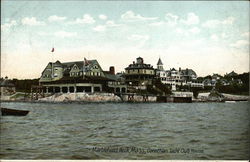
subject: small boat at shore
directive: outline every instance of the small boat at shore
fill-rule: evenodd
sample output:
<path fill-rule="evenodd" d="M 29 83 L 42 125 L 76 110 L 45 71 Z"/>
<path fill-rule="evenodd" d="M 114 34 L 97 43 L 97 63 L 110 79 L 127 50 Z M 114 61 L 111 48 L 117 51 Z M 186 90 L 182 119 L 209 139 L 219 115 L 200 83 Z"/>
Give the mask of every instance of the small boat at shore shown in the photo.
<path fill-rule="evenodd" d="M 11 109 L 5 108 L 1 108 L 0 107 L 2 116 L 25 116 L 30 112 L 26 110 L 21 110 Z"/>

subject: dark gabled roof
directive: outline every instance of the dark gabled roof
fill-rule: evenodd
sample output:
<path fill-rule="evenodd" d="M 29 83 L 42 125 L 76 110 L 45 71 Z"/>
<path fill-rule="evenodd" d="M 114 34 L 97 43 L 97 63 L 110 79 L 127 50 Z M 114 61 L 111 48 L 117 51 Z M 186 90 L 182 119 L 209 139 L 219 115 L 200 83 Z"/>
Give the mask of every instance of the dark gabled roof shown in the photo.
<path fill-rule="evenodd" d="M 62 66 L 62 63 L 61 62 L 57 60 L 54 64 L 53 62 L 53 66 Z"/>
<path fill-rule="evenodd" d="M 87 60 L 83 63 L 85 63 L 84 70 L 88 71 L 89 69 L 95 65 L 99 65 L 100 69 L 102 70 L 100 71 L 103 71 L 97 60 Z"/>
<path fill-rule="evenodd" d="M 159 59 L 157 65 L 163 65 L 163 64 L 160 58 Z"/>
<path fill-rule="evenodd" d="M 172 68 L 171 71 L 178 71 L 174 68 Z"/>
<path fill-rule="evenodd" d="M 205 83 L 211 83 L 212 80 L 210 79 L 206 79 L 202 82 Z"/>
<path fill-rule="evenodd" d="M 234 76 L 239 75 L 235 72 L 233 71 L 228 74 L 226 75 L 229 76 Z"/>
<path fill-rule="evenodd" d="M 83 65 L 83 61 L 76 61 L 74 62 L 68 62 L 62 63 L 63 67 L 70 67 L 70 68 L 74 65 L 76 64 L 80 69 Z"/>
<path fill-rule="evenodd" d="M 223 77 L 221 75 L 214 73 L 213 73 L 212 77 Z"/>
<path fill-rule="evenodd" d="M 73 62 L 66 62 L 62 63 L 62 67 L 64 68 L 63 74 L 64 73 L 63 75 L 68 74 L 69 74 L 69 73 L 74 65 L 76 64 L 80 70 L 81 68 L 82 70 L 83 65 L 83 61 L 77 61 Z"/>
<path fill-rule="evenodd" d="M 192 75 L 196 75 L 196 73 L 191 69 L 183 69 L 185 70 L 181 70 L 181 73 L 184 75 L 188 75 L 188 76 Z"/>
<path fill-rule="evenodd" d="M 110 72 L 104 71 L 104 73 L 105 77 L 109 79 L 114 81 L 118 81 L 118 80 L 120 77 L 116 75 L 112 74 L 108 73 Z"/>
<path fill-rule="evenodd" d="M 83 63 L 82 61 L 78 62 L 75 62 L 75 63 L 78 67 L 80 70 L 82 68 L 84 64 Z"/>

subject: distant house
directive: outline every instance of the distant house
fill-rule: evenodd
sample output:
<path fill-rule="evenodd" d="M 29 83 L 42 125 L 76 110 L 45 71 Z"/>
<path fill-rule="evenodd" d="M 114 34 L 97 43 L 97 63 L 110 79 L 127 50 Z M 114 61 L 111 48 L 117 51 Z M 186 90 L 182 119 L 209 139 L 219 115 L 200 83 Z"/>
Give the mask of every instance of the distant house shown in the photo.
<path fill-rule="evenodd" d="M 84 61 L 67 62 L 61 63 L 59 60 L 54 63 L 50 62 L 43 71 L 41 76 L 39 80 L 40 85 L 46 88 L 46 93 L 65 93 L 88 92 L 92 92 L 90 93 L 97 92 L 108 91 L 109 88 L 108 83 L 109 81 L 118 82 L 116 78 L 114 72 L 114 67 L 110 68 L 111 71 L 108 73 L 102 70 L 100 65 L 97 60 L 88 60 L 84 57 Z M 126 86 L 119 86 L 119 88 L 125 88 L 124 92 L 126 90 Z"/>
<path fill-rule="evenodd" d="M 177 70 L 174 68 L 170 68 L 170 70 L 164 70 L 163 65 L 163 64 L 160 58 L 159 59 L 157 65 L 156 73 L 156 77 L 160 79 L 162 83 L 169 85 L 172 87 L 172 90 L 176 90 L 176 85 L 180 86 L 183 85 L 188 85 L 192 87 L 203 87 L 203 83 L 198 81 L 197 80 L 197 76 L 195 72 L 191 69 L 185 68 L 187 69 L 183 69 L 179 68 L 179 70 Z"/>
<path fill-rule="evenodd" d="M 179 70 L 174 69 L 176 68 L 171 68 L 173 69 L 167 70 L 165 71 L 167 78 L 166 76 L 166 80 L 161 78 L 162 83 L 166 84 L 171 85 L 172 89 L 172 90 L 176 90 L 176 85 L 183 85 L 184 81 L 181 75 L 181 71 Z"/>
<path fill-rule="evenodd" d="M 187 69 L 181 70 L 179 71 L 181 71 L 181 75 L 183 79 L 187 81 L 196 80 L 197 79 L 197 75 L 194 70 L 186 68 Z"/>
<path fill-rule="evenodd" d="M 149 64 L 145 64 L 143 58 L 139 57 L 136 60 L 136 62 L 134 62 L 127 67 L 125 69 L 125 75 L 124 73 L 125 78 L 125 82 L 129 85 L 139 86 L 143 85 L 147 85 L 152 84 L 152 80 L 154 79 L 155 75 L 155 71 L 153 67 Z"/>
<path fill-rule="evenodd" d="M 224 86 L 230 85 L 230 82 L 225 79 L 220 79 L 221 84 Z"/>
<path fill-rule="evenodd" d="M 209 86 L 210 87 L 215 86 L 217 81 L 214 79 L 205 79 L 203 82 L 204 87 L 205 86 Z"/>
<path fill-rule="evenodd" d="M 242 80 L 240 79 L 236 79 L 236 83 L 241 85 L 242 84 L 243 84 Z"/>
<path fill-rule="evenodd" d="M 232 80 L 228 83 L 233 84 L 235 84 L 242 85 L 243 83 L 241 79 L 236 79 L 232 78 Z"/>
<path fill-rule="evenodd" d="M 4 77 L 6 78 L 0 78 L 0 94 L 1 96 L 10 95 L 14 94 L 16 92 L 15 85 L 11 82 L 12 81 L 7 78 L 9 77 Z"/>
<path fill-rule="evenodd" d="M 239 75 L 235 72 L 234 71 L 230 72 L 231 73 L 224 75 L 228 77 L 233 77 Z"/>
<path fill-rule="evenodd" d="M 212 79 L 219 80 L 223 77 L 222 76 L 218 74 L 214 74 L 210 77 L 212 77 Z"/>

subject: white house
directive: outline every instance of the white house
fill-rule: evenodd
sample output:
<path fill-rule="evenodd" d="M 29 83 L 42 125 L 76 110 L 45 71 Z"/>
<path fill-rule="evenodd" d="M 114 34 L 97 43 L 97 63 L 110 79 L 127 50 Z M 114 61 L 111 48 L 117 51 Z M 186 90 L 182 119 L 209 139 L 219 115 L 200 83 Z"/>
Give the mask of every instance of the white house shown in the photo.
<path fill-rule="evenodd" d="M 163 64 L 160 58 L 159 59 L 157 64 L 156 75 L 159 79 L 160 79 L 162 83 L 166 84 L 171 85 L 172 89 L 172 90 L 176 90 L 176 85 L 180 85 L 178 86 L 184 85 L 182 86 L 187 85 L 193 87 L 204 87 L 203 83 L 197 81 L 197 76 L 195 72 L 191 69 L 185 68 L 187 69 L 182 70 L 180 67 L 178 71 L 174 68 L 170 68 L 170 70 L 164 70 L 163 65 Z"/>

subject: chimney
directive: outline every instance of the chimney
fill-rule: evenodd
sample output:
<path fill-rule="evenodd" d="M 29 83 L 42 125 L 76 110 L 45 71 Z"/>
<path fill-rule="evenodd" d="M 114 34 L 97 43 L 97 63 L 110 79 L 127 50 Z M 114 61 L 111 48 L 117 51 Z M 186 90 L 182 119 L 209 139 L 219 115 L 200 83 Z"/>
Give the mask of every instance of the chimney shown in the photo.
<path fill-rule="evenodd" d="M 133 61 L 133 64 L 135 64 L 135 61 Z"/>
<path fill-rule="evenodd" d="M 181 71 L 181 67 L 179 67 L 179 71 Z"/>
<path fill-rule="evenodd" d="M 115 74 L 115 70 L 114 66 L 110 66 L 109 70 L 110 74 L 116 75 Z"/>

